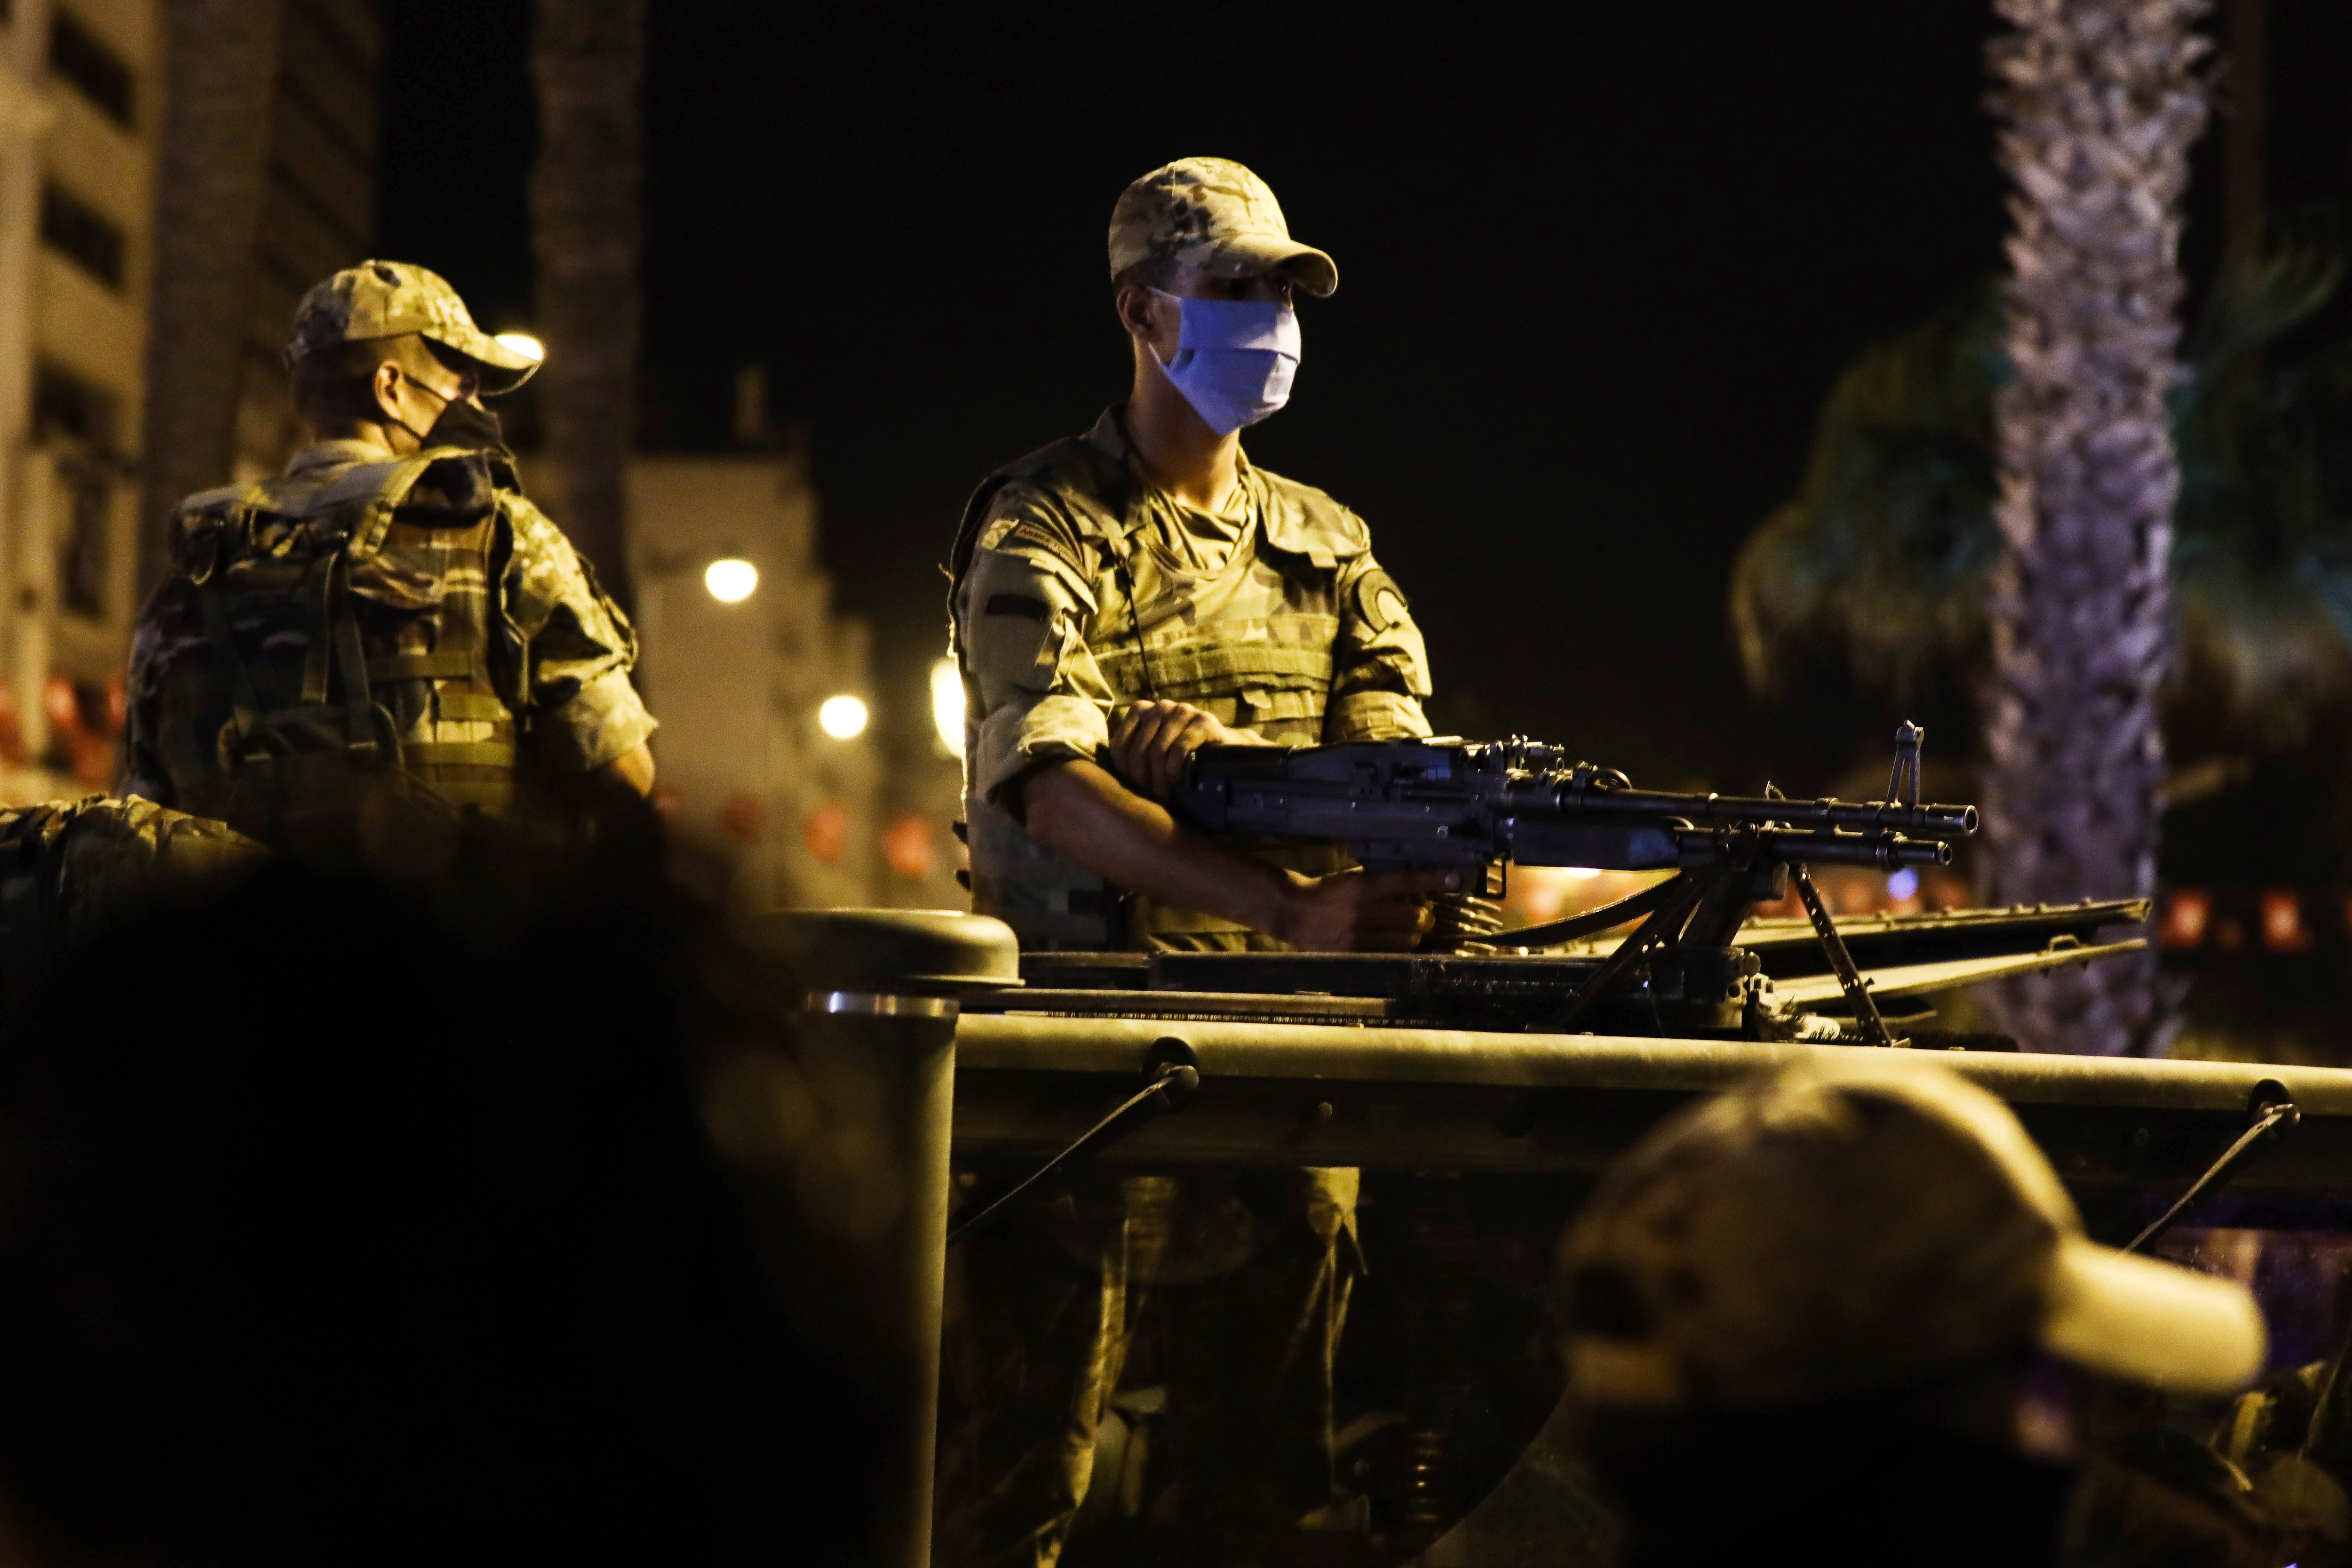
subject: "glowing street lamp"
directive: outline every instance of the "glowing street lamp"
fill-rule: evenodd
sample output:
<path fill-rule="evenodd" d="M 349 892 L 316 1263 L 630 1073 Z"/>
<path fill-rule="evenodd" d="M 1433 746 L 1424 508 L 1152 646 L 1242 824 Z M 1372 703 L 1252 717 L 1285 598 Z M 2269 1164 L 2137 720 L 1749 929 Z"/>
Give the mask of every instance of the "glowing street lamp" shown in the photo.
<path fill-rule="evenodd" d="M 831 738 L 846 741 L 855 738 L 864 731 L 868 723 L 869 712 L 866 704 L 855 696 L 844 694 L 826 699 L 818 710 L 819 727 Z"/>
<path fill-rule="evenodd" d="M 966 713 L 966 694 L 955 659 L 942 657 L 932 665 L 929 675 L 931 711 L 939 741 L 947 754 L 961 758 L 964 751 L 964 727 Z"/>
<path fill-rule="evenodd" d="M 501 346 L 536 362 L 543 362 L 545 355 L 543 345 L 541 341 L 530 333 L 519 331 L 509 331 L 497 334 L 493 340 Z"/>
<path fill-rule="evenodd" d="M 704 586 L 714 599 L 726 604 L 739 603 L 749 597 L 758 587 L 759 573 L 753 563 L 738 558 L 728 557 L 710 562 L 704 574 Z"/>

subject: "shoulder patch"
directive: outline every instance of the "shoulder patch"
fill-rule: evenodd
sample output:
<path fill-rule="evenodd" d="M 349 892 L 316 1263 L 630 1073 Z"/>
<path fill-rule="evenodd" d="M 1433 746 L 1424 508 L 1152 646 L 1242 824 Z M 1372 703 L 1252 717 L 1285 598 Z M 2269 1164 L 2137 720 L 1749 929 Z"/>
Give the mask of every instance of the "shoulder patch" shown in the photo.
<path fill-rule="evenodd" d="M 1409 604 L 1399 586 L 1384 569 L 1375 566 L 1361 574 L 1354 584 L 1353 597 L 1356 613 L 1375 637 L 1409 619 Z"/>

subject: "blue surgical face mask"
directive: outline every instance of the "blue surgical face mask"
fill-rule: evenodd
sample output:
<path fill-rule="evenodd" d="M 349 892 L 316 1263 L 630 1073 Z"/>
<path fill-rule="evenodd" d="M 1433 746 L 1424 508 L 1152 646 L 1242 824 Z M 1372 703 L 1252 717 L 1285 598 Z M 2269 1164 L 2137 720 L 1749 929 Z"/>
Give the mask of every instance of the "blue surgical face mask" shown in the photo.
<path fill-rule="evenodd" d="M 1163 372 L 1205 423 L 1221 436 L 1263 420 L 1286 404 L 1302 351 L 1298 319 L 1288 303 L 1182 298 L 1152 290 L 1178 303 L 1181 315 L 1178 351 L 1172 359 L 1160 362 Z"/>

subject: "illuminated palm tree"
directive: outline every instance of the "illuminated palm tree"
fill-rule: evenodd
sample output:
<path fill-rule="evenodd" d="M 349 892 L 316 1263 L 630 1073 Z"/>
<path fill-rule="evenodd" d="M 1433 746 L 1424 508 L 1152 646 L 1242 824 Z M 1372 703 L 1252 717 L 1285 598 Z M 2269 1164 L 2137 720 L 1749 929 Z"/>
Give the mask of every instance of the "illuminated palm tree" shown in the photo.
<path fill-rule="evenodd" d="M 2003 546 L 1990 576 L 1991 672 L 1983 704 L 1990 892 L 2006 902 L 2154 892 L 2164 754 L 2158 706 L 2169 668 L 2168 574 L 2179 477 L 2166 402 L 2179 378 L 2178 245 L 2189 148 L 2203 128 L 2207 107 L 2193 67 L 2209 44 L 2191 30 L 2205 0 L 1995 0 L 2016 31 L 1992 45 L 2001 162 L 2014 183 L 2004 345 L 2014 374 L 1994 401 L 2001 466 L 1994 510 Z M 2013 1033 L 2041 1047 L 2111 1054 L 2147 1048 L 2160 1020 L 2151 955 L 2006 990 L 1994 1005 Z"/>
<path fill-rule="evenodd" d="M 2179 563 L 2199 575 L 2182 607 L 2211 610 L 2194 627 L 2224 647 L 2239 641 L 2252 595 L 2221 590 L 2228 565 L 2249 559 L 2227 497 L 2210 493 L 2202 552 L 2173 550 L 2181 473 L 2170 430 L 2174 415 L 2214 431 L 2213 452 L 2237 452 L 2243 434 L 2228 426 L 2223 367 L 2282 329 L 2272 306 L 2304 284 L 2305 315 L 2334 280 L 2277 271 L 2217 292 L 2204 350 L 2210 376 L 2180 401 L 2178 244 L 2189 147 L 2203 127 L 2206 105 L 2194 67 L 2208 45 L 2191 30 L 2204 0 L 1995 0 L 2015 29 L 1991 46 L 2000 163 L 2012 177 L 2011 270 L 1996 299 L 1963 306 L 1865 354 L 1832 393 L 1801 494 L 1752 537 L 1736 573 L 1732 616 L 1752 673 L 1763 674 L 1794 643 L 1829 632 L 1879 682 L 1899 685 L 1941 661 L 1972 666 L 1984 745 L 1989 894 L 2003 901 L 2053 901 L 2153 890 L 2164 754 L 2158 707 L 2175 649 L 2171 570 Z M 2036 1047 L 2111 1053 L 2148 1048 L 2161 1026 L 2150 960 L 2024 982 L 1990 998 L 2004 1025 Z"/>
<path fill-rule="evenodd" d="M 2292 242 L 2219 277 L 2185 342 L 2186 379 L 2169 399 L 2182 487 L 2174 515 L 2171 589 L 2176 677 L 2226 710 L 2233 742 L 2272 752 L 2294 749 L 2352 702 L 2352 511 L 2333 475 L 2352 450 L 2352 334 L 2304 343 L 2290 354 L 2279 345 L 2330 304 L 2345 275 L 2340 257 L 2328 246 Z M 1750 533 L 1734 566 L 1730 608 L 1734 635 L 1752 684 L 1787 689 L 1822 655 L 1843 655 L 1856 684 L 1912 707 L 1933 701 L 1938 686 L 1981 690 L 1989 667 L 1988 583 L 2002 542 L 1992 515 L 1998 461 L 1993 401 L 2010 377 L 1998 290 L 1973 290 L 1922 323 L 1868 346 L 1842 374 L 1823 405 L 1798 491 Z"/>

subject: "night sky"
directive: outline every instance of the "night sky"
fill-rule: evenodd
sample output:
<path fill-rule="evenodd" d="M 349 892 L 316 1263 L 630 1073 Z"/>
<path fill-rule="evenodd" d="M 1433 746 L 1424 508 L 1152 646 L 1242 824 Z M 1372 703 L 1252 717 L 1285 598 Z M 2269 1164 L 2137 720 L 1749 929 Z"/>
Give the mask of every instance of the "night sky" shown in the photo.
<path fill-rule="evenodd" d="M 654 5 L 649 45 L 646 441 L 668 448 L 724 446 L 736 368 L 769 365 L 778 418 L 809 425 L 824 505 L 825 552 L 846 607 L 873 618 L 894 658 L 884 695 L 920 701 L 919 668 L 940 641 L 939 561 L 966 493 L 991 466 L 1086 424 L 1125 387 L 1128 350 L 1110 313 L 1103 233 L 1122 184 L 1174 156 L 1237 157 L 1272 183 L 1298 237 L 1334 253 L 1342 287 L 1304 309 L 1305 355 L 1293 405 L 1246 438 L 1256 461 L 1328 489 L 1363 515 L 1430 637 L 1441 730 L 1542 734 L 1660 784 L 1818 786 L 1883 743 L 1884 712 L 1827 689 L 1810 703 L 1759 703 L 1740 687 L 1722 613 L 1730 555 L 1746 531 L 1793 487 L 1818 404 L 1840 366 L 1872 338 L 1909 324 L 1998 267 L 2001 187 L 1982 110 L 1984 0 L 1810 0 L 1805 5 L 1475 7 L 1225 5 L 980 7 Z M 391 0 L 382 248 L 445 270 L 495 325 L 526 324 L 529 271 L 522 193 L 532 132 L 522 0 Z"/>

